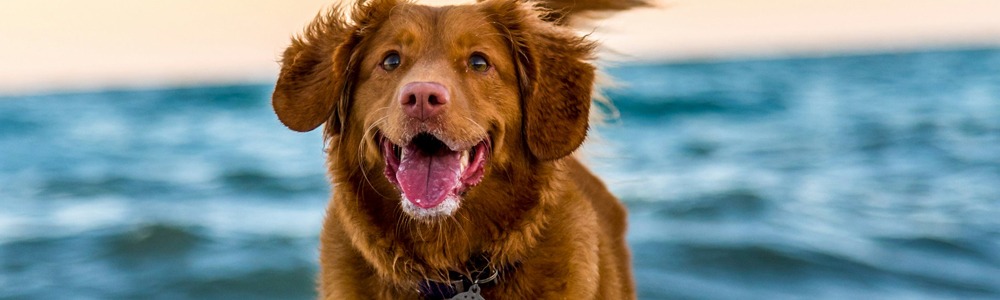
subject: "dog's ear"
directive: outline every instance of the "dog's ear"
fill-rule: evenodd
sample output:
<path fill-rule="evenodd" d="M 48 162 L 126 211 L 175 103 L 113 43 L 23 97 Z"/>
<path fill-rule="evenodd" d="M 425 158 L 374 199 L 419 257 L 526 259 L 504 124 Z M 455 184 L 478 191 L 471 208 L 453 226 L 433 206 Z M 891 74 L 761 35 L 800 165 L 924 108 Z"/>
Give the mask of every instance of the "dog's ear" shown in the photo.
<path fill-rule="evenodd" d="M 300 36 L 293 37 L 291 45 L 284 51 L 281 70 L 272 97 L 272 105 L 280 121 L 290 129 L 303 132 L 312 130 L 327 121 L 335 112 L 335 105 L 341 96 L 347 77 L 347 63 L 342 52 L 346 51 L 344 43 L 350 35 L 350 29 L 343 19 L 343 14 L 336 8 L 326 14 L 318 15 Z M 327 125 L 337 127 L 340 125 L 335 123 Z"/>
<path fill-rule="evenodd" d="M 339 8 L 330 9 L 327 13 L 318 15 L 300 36 L 294 37 L 291 44 L 283 54 L 281 70 L 272 97 L 272 105 L 280 121 L 290 129 L 302 132 L 311 131 L 326 121 L 328 134 L 339 134 L 344 125 L 352 86 L 360 59 L 358 49 L 365 35 L 375 30 L 391 9 L 398 4 L 398 0 L 375 0 L 373 1 L 359 1 L 352 10 L 353 24 L 347 22 L 346 17 Z"/>
<path fill-rule="evenodd" d="M 547 160 L 561 158 L 571 153 L 579 147 L 586 137 L 595 75 L 595 68 L 584 60 L 590 59 L 593 44 L 581 38 L 560 32 L 536 32 L 529 37 L 534 41 L 526 46 L 532 48 L 524 50 L 532 60 L 520 62 L 528 74 L 535 74 L 532 84 L 533 90 L 523 98 L 524 127 L 529 149 L 538 159 Z"/>
<path fill-rule="evenodd" d="M 565 25 L 575 18 L 592 19 L 601 17 L 600 13 L 606 15 L 610 13 L 644 7 L 650 7 L 654 6 L 651 0 L 533 0 L 531 2 L 545 10 L 540 17 L 547 22 L 552 22 L 559 25 Z M 484 2 L 488 0 L 477 0 L 477 2 Z"/>
<path fill-rule="evenodd" d="M 534 8 L 518 1 L 501 0 L 484 2 L 498 20 L 493 23 L 504 27 L 497 30 L 508 33 L 520 82 L 524 134 L 528 148 L 535 157 L 541 160 L 552 160 L 568 156 L 581 145 L 587 133 L 595 74 L 595 67 L 588 62 L 593 56 L 595 44 L 565 28 L 546 22 Z"/>

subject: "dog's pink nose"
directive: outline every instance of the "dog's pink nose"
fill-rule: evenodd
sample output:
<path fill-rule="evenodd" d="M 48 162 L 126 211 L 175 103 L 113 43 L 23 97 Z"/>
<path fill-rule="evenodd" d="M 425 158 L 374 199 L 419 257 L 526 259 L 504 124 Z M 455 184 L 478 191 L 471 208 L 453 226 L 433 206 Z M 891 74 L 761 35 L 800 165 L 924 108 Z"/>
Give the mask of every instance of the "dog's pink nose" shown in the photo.
<path fill-rule="evenodd" d="M 448 90 L 442 85 L 435 82 L 413 82 L 405 85 L 400 94 L 400 101 L 406 114 L 412 117 L 422 120 L 426 120 L 441 113 L 449 101 Z"/>

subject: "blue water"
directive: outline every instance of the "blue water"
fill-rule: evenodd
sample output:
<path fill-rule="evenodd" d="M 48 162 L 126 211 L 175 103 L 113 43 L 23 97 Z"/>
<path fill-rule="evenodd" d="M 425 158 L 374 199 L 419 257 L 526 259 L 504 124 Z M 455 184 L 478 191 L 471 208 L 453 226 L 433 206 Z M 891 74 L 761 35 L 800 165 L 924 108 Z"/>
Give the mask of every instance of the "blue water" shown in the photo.
<path fill-rule="evenodd" d="M 629 237 L 641 299 L 1000 299 L 1000 50 L 971 50 L 803 59 L 631 65 L 608 70 L 625 87 L 608 92 L 620 111 L 620 118 L 601 127 L 585 151 L 589 163 L 631 208 Z M 269 107 L 270 84 L 0 97 L 0 299 L 308 299 L 313 297 L 318 233 L 329 191 L 324 174 L 321 135 L 290 132 L 278 123 Z"/>

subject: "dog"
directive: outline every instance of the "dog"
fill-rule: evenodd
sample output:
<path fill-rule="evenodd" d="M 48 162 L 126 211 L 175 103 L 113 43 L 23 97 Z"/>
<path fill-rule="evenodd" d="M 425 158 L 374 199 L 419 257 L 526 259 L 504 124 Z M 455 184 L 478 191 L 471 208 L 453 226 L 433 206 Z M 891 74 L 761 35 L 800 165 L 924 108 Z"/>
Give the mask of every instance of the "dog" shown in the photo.
<path fill-rule="evenodd" d="M 354 4 L 349 15 L 337 7 L 319 15 L 286 49 L 271 102 L 279 120 L 291 130 L 306 132 L 322 125 L 333 192 L 321 233 L 318 291 L 320 299 L 635 299 L 629 251 L 625 242 L 626 212 L 623 206 L 573 154 L 587 136 L 595 75 L 593 60 L 596 44 L 567 27 L 572 19 L 593 12 L 612 12 L 648 5 L 644 0 L 555 0 L 535 2 L 516 0 L 488 0 L 466 5 L 431 7 L 398 0 L 370 0 Z"/>

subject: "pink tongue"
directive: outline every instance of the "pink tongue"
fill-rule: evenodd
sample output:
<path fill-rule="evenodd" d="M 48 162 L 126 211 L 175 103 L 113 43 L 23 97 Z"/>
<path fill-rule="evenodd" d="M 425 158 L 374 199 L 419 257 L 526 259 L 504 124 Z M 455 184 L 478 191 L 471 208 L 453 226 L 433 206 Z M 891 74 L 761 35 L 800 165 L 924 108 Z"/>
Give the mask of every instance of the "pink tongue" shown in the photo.
<path fill-rule="evenodd" d="M 436 153 L 425 153 L 412 144 L 404 148 L 396 178 L 407 200 L 421 208 L 427 209 L 435 207 L 445 200 L 449 194 L 458 186 L 461 173 L 461 153 L 444 148 Z"/>

